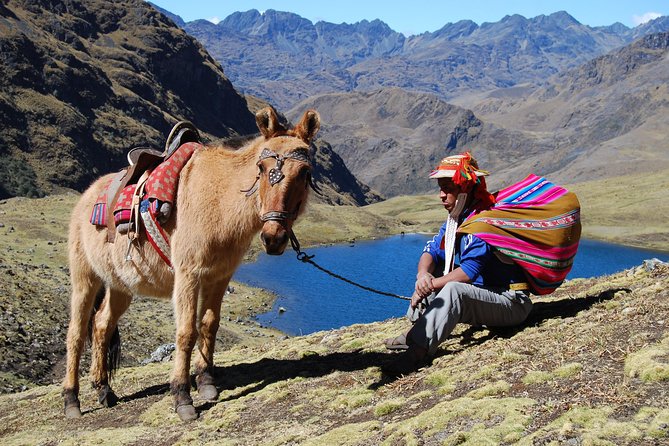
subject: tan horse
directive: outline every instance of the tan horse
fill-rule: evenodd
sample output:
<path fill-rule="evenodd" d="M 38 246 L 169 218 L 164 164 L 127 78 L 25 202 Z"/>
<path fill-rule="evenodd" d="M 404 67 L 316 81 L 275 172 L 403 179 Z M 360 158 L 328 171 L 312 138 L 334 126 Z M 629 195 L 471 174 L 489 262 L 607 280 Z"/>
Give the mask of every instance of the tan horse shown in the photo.
<path fill-rule="evenodd" d="M 204 147 L 196 151 L 180 173 L 175 213 L 164 228 L 170 239 L 172 272 L 143 236 L 133 249 L 131 262 L 126 260 L 128 238 L 118 236 L 113 243 L 106 242 L 106 229 L 92 225 L 88 219 L 95 202 L 109 176 L 99 179 L 84 193 L 73 211 L 69 234 L 69 259 L 72 288 L 70 324 L 67 336 L 67 367 L 63 385 L 66 417 L 81 417 L 78 395 L 80 360 L 91 321 L 92 354 L 91 377 L 100 403 L 106 406 L 114 405 L 117 399 L 109 385 L 113 357 L 112 338 L 118 342 L 117 322 L 129 306 L 133 295 L 172 298 L 176 322 L 176 347 L 171 386 L 176 411 L 183 421 L 198 418 L 190 393 L 190 371 L 191 355 L 197 340 L 198 346 L 194 367 L 198 392 L 202 399 L 215 400 L 219 396 L 212 375 L 215 338 L 219 326 L 221 302 L 230 280 L 257 231 L 268 254 L 282 254 L 287 245 L 292 225 L 305 206 L 310 178 L 309 146 L 320 126 L 320 117 L 314 110 L 307 111 L 293 129 L 283 128 L 271 107 L 257 112 L 256 119 L 261 135 L 237 151 L 224 147 Z"/>

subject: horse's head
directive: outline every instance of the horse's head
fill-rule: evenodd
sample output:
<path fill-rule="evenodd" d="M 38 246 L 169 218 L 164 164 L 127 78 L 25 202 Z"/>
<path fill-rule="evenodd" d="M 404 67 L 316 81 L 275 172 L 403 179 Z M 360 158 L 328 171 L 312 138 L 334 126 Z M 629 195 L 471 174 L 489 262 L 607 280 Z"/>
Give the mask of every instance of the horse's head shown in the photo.
<path fill-rule="evenodd" d="M 310 110 L 305 113 L 298 124 L 293 129 L 287 129 L 281 125 L 274 110 L 268 107 L 256 113 L 256 121 L 264 140 L 261 144 L 261 151 L 257 165 L 259 170 L 258 188 L 260 205 L 260 215 L 263 222 L 260 237 L 266 252 L 271 255 L 283 254 L 292 233 L 292 225 L 305 206 L 311 181 L 311 162 L 309 152 L 310 143 L 320 128 L 320 116 L 316 111 Z"/>

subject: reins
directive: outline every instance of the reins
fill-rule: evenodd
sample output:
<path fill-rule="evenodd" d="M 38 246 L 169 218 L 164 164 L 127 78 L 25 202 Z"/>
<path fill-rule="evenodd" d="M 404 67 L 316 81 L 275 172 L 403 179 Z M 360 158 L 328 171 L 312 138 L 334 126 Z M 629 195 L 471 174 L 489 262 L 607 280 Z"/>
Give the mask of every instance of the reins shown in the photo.
<path fill-rule="evenodd" d="M 276 221 L 283 225 L 288 233 L 292 248 L 297 254 L 297 259 L 304 263 L 308 263 L 320 270 L 333 277 L 360 288 L 377 294 L 396 298 L 404 300 L 411 300 L 411 298 L 387 292 L 382 291 L 357 283 L 319 265 L 311 259 L 316 255 L 309 255 L 303 251 L 301 251 L 300 244 L 292 228 L 288 228 L 286 221 L 296 217 L 297 212 L 279 211 L 268 211 L 260 217 L 262 222 L 271 221 Z M 308 151 L 303 149 L 297 149 L 282 156 L 270 150 L 265 148 L 262 152 L 257 163 L 258 167 L 263 160 L 269 158 L 273 158 L 277 161 L 275 167 L 271 168 L 268 173 L 268 179 L 272 187 L 282 180 L 285 176 L 281 170 L 283 166 L 284 161 L 290 159 L 310 163 Z M 253 184 L 249 189 L 241 190 L 248 197 L 257 191 L 261 172 L 259 172 Z M 308 183 L 317 193 L 320 193 L 309 176 Z M 297 209 L 301 206 L 298 204 Z"/>
<path fill-rule="evenodd" d="M 319 265 L 314 261 L 312 260 L 315 255 L 309 255 L 300 249 L 300 244 L 291 227 L 288 231 L 292 248 L 297 254 L 297 259 L 304 263 L 308 263 L 320 270 L 333 277 L 360 288 L 374 293 L 404 300 L 411 300 L 410 297 L 403 296 L 396 294 L 378 290 L 361 284 L 346 278 L 338 274 Z"/>

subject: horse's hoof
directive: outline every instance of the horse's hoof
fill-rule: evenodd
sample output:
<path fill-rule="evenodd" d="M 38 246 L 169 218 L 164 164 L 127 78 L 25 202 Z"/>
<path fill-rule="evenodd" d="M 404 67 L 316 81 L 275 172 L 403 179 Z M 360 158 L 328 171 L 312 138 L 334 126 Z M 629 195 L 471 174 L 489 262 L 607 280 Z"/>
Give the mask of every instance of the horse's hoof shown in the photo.
<path fill-rule="evenodd" d="M 98 389 L 98 402 L 103 406 L 109 408 L 114 406 L 118 403 L 118 398 L 115 394 L 113 390 L 108 385 L 104 385 Z"/>
<path fill-rule="evenodd" d="M 177 407 L 176 412 L 181 420 L 185 422 L 192 421 L 198 418 L 198 415 L 193 405 L 191 404 L 185 404 Z"/>
<path fill-rule="evenodd" d="M 74 419 L 81 418 L 82 414 L 79 406 L 78 405 L 76 406 L 70 406 L 65 408 L 65 417 L 69 419 Z"/>
<path fill-rule="evenodd" d="M 211 384 L 205 384 L 198 387 L 198 394 L 200 399 L 208 401 L 217 401 L 219 393 L 215 386 Z"/>

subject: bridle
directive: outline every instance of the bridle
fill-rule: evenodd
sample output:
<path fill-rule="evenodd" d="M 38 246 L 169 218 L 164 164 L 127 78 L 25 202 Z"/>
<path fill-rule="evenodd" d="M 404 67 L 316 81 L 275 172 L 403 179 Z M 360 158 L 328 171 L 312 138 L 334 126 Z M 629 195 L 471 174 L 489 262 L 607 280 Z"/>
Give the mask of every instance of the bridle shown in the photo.
<path fill-rule="evenodd" d="M 262 222 L 273 221 L 277 221 L 286 229 L 292 248 L 297 254 L 297 259 L 303 262 L 311 264 L 322 271 L 334 277 L 349 283 L 360 288 L 380 294 L 398 298 L 405 300 L 411 300 L 411 298 L 381 291 L 360 284 L 345 278 L 317 264 L 313 259 L 314 255 L 309 255 L 301 250 L 300 244 L 294 232 L 286 223 L 289 220 L 294 220 L 297 216 L 297 211 L 300 209 L 301 201 L 297 206 L 296 210 L 292 212 L 286 211 L 269 211 L 263 214 L 260 218 Z M 297 160 L 311 165 L 308 149 L 304 148 L 299 148 L 287 153 L 282 156 L 264 147 L 257 163 L 259 169 L 253 185 L 248 189 L 242 191 L 248 197 L 258 190 L 261 174 L 260 165 L 265 159 L 272 158 L 276 159 L 276 164 L 268 173 L 268 179 L 271 186 L 273 186 L 281 181 L 285 176 L 281 170 L 285 160 Z M 310 173 L 307 179 L 307 184 L 312 187 L 316 193 L 321 194 L 312 181 Z"/>
<path fill-rule="evenodd" d="M 274 158 L 276 162 L 275 166 L 268 171 L 268 181 L 272 187 L 277 184 L 285 178 L 285 174 L 281 170 L 286 160 L 293 160 L 303 162 L 311 166 L 308 148 L 299 148 L 291 151 L 283 155 L 278 154 L 270 149 L 264 148 L 260 155 L 257 163 L 258 169 L 258 173 L 252 186 L 248 189 L 242 190 L 248 198 L 259 189 L 259 182 L 262 172 L 260 168 L 261 163 L 268 158 Z M 270 221 L 276 221 L 287 227 L 286 220 L 294 220 L 301 205 L 300 201 L 294 211 L 279 211 L 275 210 L 269 211 L 260 216 L 261 221 L 265 222 Z M 321 192 L 314 186 L 310 172 L 307 179 L 307 184 L 318 193 Z M 294 236 L 291 230 L 289 231 L 292 240 Z"/>

